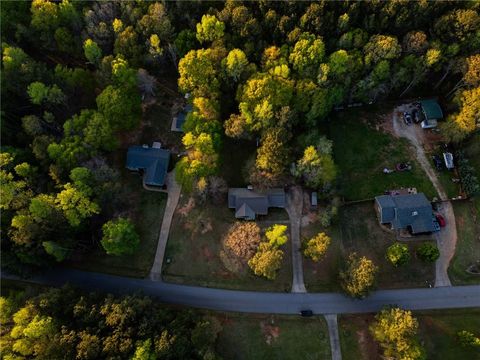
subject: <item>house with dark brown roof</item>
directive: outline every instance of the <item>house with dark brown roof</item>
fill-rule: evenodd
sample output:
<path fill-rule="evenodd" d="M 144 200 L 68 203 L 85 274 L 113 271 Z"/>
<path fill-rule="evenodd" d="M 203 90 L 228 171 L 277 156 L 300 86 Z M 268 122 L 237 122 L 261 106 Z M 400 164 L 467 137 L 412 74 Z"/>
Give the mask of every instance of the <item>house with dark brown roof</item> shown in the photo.
<path fill-rule="evenodd" d="M 257 215 L 267 215 L 269 207 L 285 208 L 286 202 L 285 191 L 280 188 L 269 189 L 269 190 L 262 192 L 257 192 L 252 189 L 246 188 L 230 188 L 228 192 L 228 205 L 230 209 L 235 209 L 235 217 L 240 219 L 253 220 L 255 219 Z"/>

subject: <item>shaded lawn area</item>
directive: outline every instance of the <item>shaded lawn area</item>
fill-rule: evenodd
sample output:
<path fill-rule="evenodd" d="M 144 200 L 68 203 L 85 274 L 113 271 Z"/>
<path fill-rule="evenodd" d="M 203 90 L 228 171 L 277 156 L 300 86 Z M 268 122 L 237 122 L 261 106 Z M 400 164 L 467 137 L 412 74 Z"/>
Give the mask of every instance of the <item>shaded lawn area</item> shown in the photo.
<path fill-rule="evenodd" d="M 330 122 L 329 134 L 334 143 L 334 157 L 339 170 L 339 179 L 340 193 L 348 200 L 368 199 L 383 194 L 386 190 L 399 188 L 416 187 L 419 192 L 424 192 L 428 198 L 436 197 L 436 192 L 428 178 L 416 160 L 414 151 L 409 144 L 408 140 L 396 138 L 388 133 L 382 132 L 363 122 L 358 112 L 343 112 Z M 413 170 L 388 174 L 383 174 L 382 169 L 387 168 L 393 169 L 398 162 L 410 162 Z M 375 117 L 379 115 L 371 112 L 368 116 Z"/>
<path fill-rule="evenodd" d="M 331 239 L 330 245 L 323 259 L 319 262 L 315 262 L 308 258 L 303 257 L 304 280 L 306 288 L 310 292 L 332 292 L 341 290 L 338 280 L 338 272 L 343 263 L 342 250 L 342 242 L 340 228 L 337 223 L 325 229 L 318 220 L 310 224 L 301 228 L 301 237 L 302 241 L 310 239 L 321 232 L 325 232 Z"/>
<path fill-rule="evenodd" d="M 424 241 L 417 240 L 403 241 L 410 249 L 411 259 L 408 264 L 395 268 L 385 257 L 387 248 L 396 241 L 395 235 L 381 228 L 378 222 L 372 202 L 360 203 L 362 204 L 346 205 L 340 209 L 337 223 L 325 231 L 331 236 L 332 241 L 325 259 L 315 263 L 307 259 L 304 263 L 304 276 L 306 280 L 306 286 L 309 291 L 340 291 L 341 287 L 338 281 L 338 274 L 349 253 L 355 252 L 372 260 L 379 268 L 377 279 L 377 287 L 382 289 L 397 288 L 426 287 L 425 281 L 434 282 L 434 264 L 427 264 L 416 258 L 415 251 Z M 317 222 L 302 230 L 302 237 L 312 236 L 320 231 L 324 231 Z"/>
<path fill-rule="evenodd" d="M 215 205 L 208 203 L 194 206 L 189 211 L 185 211 L 188 207 L 189 197 L 183 194 L 174 216 L 167 245 L 163 271 L 163 279 L 168 282 L 232 289 L 272 291 L 290 291 L 292 279 L 291 250 L 290 240 L 282 248 L 285 252 L 281 269 L 277 274 L 277 279 L 273 281 L 254 275 L 248 266 L 236 273 L 228 270 L 223 264 L 220 254 L 223 249 L 222 239 L 227 233 L 229 228 L 235 221 L 233 210 L 229 210 L 226 203 Z M 266 220 L 264 224 L 257 222 L 262 229 L 274 223 Z M 167 263 L 170 258 L 171 264 Z M 268 216 L 263 219 L 268 220 Z"/>
<path fill-rule="evenodd" d="M 451 198 L 459 196 L 460 192 L 460 187 L 458 183 L 456 183 L 452 182 L 452 178 L 457 178 L 457 177 L 453 171 L 443 170 L 441 171 L 436 171 L 437 176 L 443 188 L 447 194 L 448 197 Z"/>
<path fill-rule="evenodd" d="M 473 166 L 476 171 L 476 176 L 480 181 L 480 133 L 474 133 L 471 137 L 465 144 L 463 148 L 464 148 L 466 156 L 469 160 L 471 166 Z"/>
<path fill-rule="evenodd" d="M 480 214 L 473 201 L 460 201 L 452 202 L 455 215 L 457 231 L 457 241 L 455 254 L 451 262 L 448 270 L 449 276 L 453 284 L 458 285 L 476 284 L 480 283 L 480 275 L 467 274 L 466 270 L 470 265 L 480 261 Z M 474 202 L 479 203 L 478 197 Z"/>
<path fill-rule="evenodd" d="M 166 94 L 164 98 L 158 98 L 156 103 L 146 109 L 143 118 L 143 126 L 140 138 L 141 144 L 148 144 L 150 147 L 154 141 L 160 141 L 162 145 L 162 148 L 166 148 L 179 153 L 181 146 L 181 140 L 184 133 L 171 131 L 172 113 L 172 106 L 174 99 L 173 97 Z"/>
<path fill-rule="evenodd" d="M 290 359 L 294 360 L 301 359 L 330 359 L 330 350 L 327 326 L 323 317 L 316 317 L 307 319 L 298 317 L 286 316 L 244 315 L 226 314 L 224 319 L 223 330 L 219 335 L 217 342 L 217 350 L 220 356 L 226 359 L 238 360 L 245 359 Z"/>
<path fill-rule="evenodd" d="M 426 351 L 427 359 L 437 359 L 448 360 L 467 359 L 471 360 L 480 359 L 480 349 L 469 347 L 463 347 L 456 341 L 456 333 L 462 330 L 467 330 L 478 336 L 480 327 L 480 309 L 455 309 L 413 312 L 419 323 L 418 334 L 419 341 Z M 381 359 L 381 350 L 371 335 L 369 329 L 374 320 L 374 314 L 367 314 L 363 315 L 343 315 L 339 317 L 339 332 L 343 360 L 372 360 Z"/>
<path fill-rule="evenodd" d="M 223 147 L 221 153 L 221 158 L 220 173 L 227 183 L 229 187 L 244 187 L 248 185 L 248 179 L 244 179 L 243 171 L 248 159 L 256 153 L 256 141 L 233 139 L 226 136 L 223 139 Z"/>
<path fill-rule="evenodd" d="M 128 214 L 121 214 L 132 219 L 140 236 L 140 243 L 138 248 L 133 255 L 127 255 L 119 256 L 107 255 L 100 243 L 97 243 L 95 249 L 88 253 L 75 256 L 71 266 L 90 271 L 108 273 L 121 276 L 144 277 L 148 275 L 151 269 L 156 251 L 158 240 L 160 230 L 167 198 L 167 194 L 163 193 L 144 190 L 142 186 L 142 178 L 137 174 L 131 173 L 122 168 L 121 175 L 122 194 L 126 196 L 124 200 L 128 205 Z"/>
<path fill-rule="evenodd" d="M 452 360 L 465 359 L 473 360 L 480 359 L 480 348 L 466 347 L 462 347 L 458 342 L 456 338 L 457 332 L 464 330 L 471 331 L 475 336 L 480 336 L 480 308 L 475 309 L 441 310 L 420 312 L 415 314 L 419 322 L 419 336 L 424 345 L 428 357 L 432 359 Z"/>
<path fill-rule="evenodd" d="M 381 350 L 373 338 L 369 330 L 370 327 L 374 320 L 374 314 L 363 314 L 361 315 L 340 315 L 338 318 L 339 333 L 342 356 L 342 360 L 381 360 Z"/>

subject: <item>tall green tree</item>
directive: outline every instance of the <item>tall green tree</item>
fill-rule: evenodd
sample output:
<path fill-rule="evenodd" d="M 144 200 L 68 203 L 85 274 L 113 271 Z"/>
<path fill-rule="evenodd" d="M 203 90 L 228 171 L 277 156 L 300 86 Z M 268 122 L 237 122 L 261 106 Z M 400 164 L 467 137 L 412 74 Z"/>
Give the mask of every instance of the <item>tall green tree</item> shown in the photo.
<path fill-rule="evenodd" d="M 102 226 L 103 235 L 101 243 L 107 254 L 112 255 L 118 255 L 133 254 L 136 250 L 140 242 L 140 238 L 133 223 L 129 219 L 119 218 L 118 219 L 112 220 L 106 223 Z"/>

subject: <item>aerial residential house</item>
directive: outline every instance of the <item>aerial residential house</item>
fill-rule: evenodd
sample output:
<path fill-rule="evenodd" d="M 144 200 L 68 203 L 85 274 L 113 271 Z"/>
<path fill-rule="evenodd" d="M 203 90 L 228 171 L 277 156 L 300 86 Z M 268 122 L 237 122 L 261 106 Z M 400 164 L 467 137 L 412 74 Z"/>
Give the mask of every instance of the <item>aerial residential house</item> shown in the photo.
<path fill-rule="evenodd" d="M 424 100 L 419 101 L 425 119 L 421 123 L 421 127 L 425 129 L 432 128 L 437 126 L 439 120 L 443 118 L 443 113 L 440 106 L 436 100 L 432 99 Z"/>
<path fill-rule="evenodd" d="M 433 211 L 431 204 L 422 192 L 415 194 L 393 195 L 384 195 L 375 197 L 375 208 L 381 224 L 389 224 L 393 230 L 406 230 L 413 234 L 431 233 L 435 231 Z"/>
<path fill-rule="evenodd" d="M 228 207 L 231 209 L 235 209 L 235 217 L 239 219 L 254 220 L 257 215 L 267 215 L 269 207 L 285 208 L 286 203 L 285 190 L 278 188 L 270 189 L 264 192 L 256 192 L 252 189 L 248 188 L 230 188 L 228 192 Z"/>
<path fill-rule="evenodd" d="M 138 171 L 143 173 L 143 181 L 146 186 L 164 187 L 170 159 L 170 151 L 161 148 L 160 143 L 155 142 L 151 148 L 147 145 L 139 146 L 131 146 L 128 150 L 127 155 L 126 168 L 132 171 Z"/>

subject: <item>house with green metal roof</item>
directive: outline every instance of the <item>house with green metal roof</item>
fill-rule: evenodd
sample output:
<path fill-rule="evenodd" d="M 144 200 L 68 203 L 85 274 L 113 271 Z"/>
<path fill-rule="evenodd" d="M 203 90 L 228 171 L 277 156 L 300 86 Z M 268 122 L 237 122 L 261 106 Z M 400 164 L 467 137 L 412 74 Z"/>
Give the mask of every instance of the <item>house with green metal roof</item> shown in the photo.
<path fill-rule="evenodd" d="M 425 120 L 421 124 L 421 128 L 429 128 L 436 127 L 438 120 L 443 119 L 443 113 L 441 108 L 439 104 L 436 100 L 432 99 L 423 100 L 419 101 Z"/>
<path fill-rule="evenodd" d="M 413 234 L 417 234 L 430 233 L 435 231 L 433 211 L 431 204 L 422 192 L 417 194 L 389 195 L 376 196 L 375 201 L 375 208 L 381 224 L 390 224 L 392 230 L 406 230 Z"/>
<path fill-rule="evenodd" d="M 154 143 L 154 146 L 150 147 L 148 145 L 140 146 L 133 146 L 129 147 L 127 154 L 126 168 L 132 171 L 138 171 L 143 173 L 143 180 L 145 185 L 161 187 L 164 186 L 168 169 L 170 158 L 170 151 L 165 149 L 160 148 L 160 143 Z"/>

